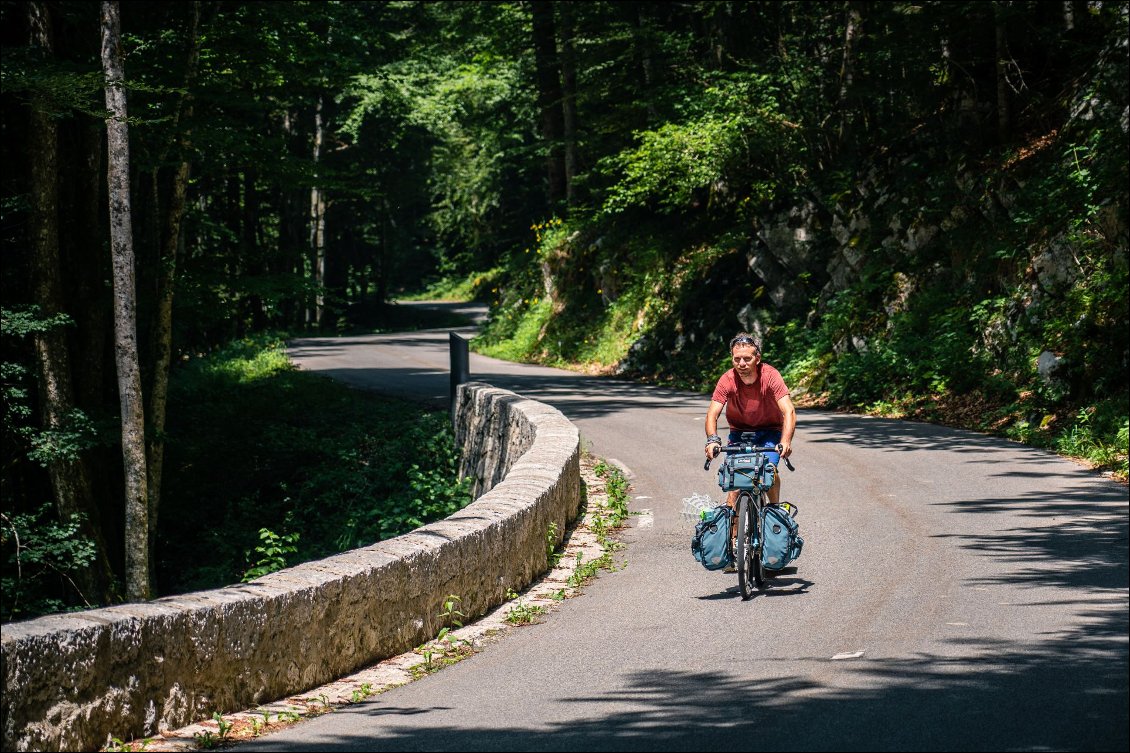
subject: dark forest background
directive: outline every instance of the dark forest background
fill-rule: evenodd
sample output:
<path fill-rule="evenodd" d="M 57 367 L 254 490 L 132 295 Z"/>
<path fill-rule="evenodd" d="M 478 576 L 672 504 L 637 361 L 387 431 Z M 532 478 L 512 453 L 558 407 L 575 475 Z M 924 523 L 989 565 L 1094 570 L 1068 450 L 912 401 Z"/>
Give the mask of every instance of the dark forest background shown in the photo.
<path fill-rule="evenodd" d="M 945 422 L 1054 448 L 1126 478 L 1128 421 L 1127 197 L 1130 6 L 1124 2 L 846 2 L 1 2 L 2 44 L 3 523 L 5 618 L 208 585 L 280 566 L 317 523 L 327 495 L 360 479 L 356 495 L 392 499 L 383 511 L 350 507 L 332 541 L 303 556 L 364 544 L 419 523 L 407 507 L 443 488 L 443 476 L 420 468 L 391 489 L 364 475 L 367 459 L 387 452 L 377 432 L 330 451 L 334 430 L 307 426 L 301 414 L 270 421 L 279 394 L 322 401 L 327 393 L 288 372 L 277 343 L 287 334 L 367 331 L 404 325 L 391 301 L 408 296 L 454 295 L 490 303 L 492 317 L 474 346 L 484 353 L 705 390 L 727 364 L 726 342 L 738 329 L 756 333 L 802 404 Z M 138 387 L 119 386 L 123 323 L 115 294 L 134 305 Z M 211 508 L 194 507 L 299 456 L 314 464 L 304 475 L 241 491 Z M 144 457 L 123 461 L 125 406 L 144 406 Z M 135 277 L 125 289 L 114 284 L 124 193 Z M 255 411 L 263 433 L 236 436 L 213 423 L 237 405 Z M 226 558 L 208 578 L 174 575 L 203 548 Z M 241 450 L 268 447 L 254 470 L 221 464 Z M 186 521 L 218 529 L 192 545 L 180 540 Z M 106 91 L 126 93 L 127 117 L 112 115 Z M 116 193 L 107 171 L 125 165 L 129 190 Z M 108 141 L 108 123 L 129 126 L 126 142 Z M 389 410 L 375 406 L 360 412 L 375 426 Z M 338 394 L 323 405 L 353 405 Z"/>

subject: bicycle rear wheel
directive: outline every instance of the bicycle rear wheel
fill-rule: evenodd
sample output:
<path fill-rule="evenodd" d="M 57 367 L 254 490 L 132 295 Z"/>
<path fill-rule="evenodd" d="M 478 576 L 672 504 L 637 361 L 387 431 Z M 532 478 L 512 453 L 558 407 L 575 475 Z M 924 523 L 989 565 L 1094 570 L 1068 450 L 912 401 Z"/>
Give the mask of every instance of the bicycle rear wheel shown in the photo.
<path fill-rule="evenodd" d="M 754 519 L 754 508 L 751 497 L 748 493 L 743 492 L 739 495 L 737 517 L 737 541 L 736 554 L 739 588 L 742 599 L 747 600 L 753 597 L 754 589 L 752 580 L 760 577 L 759 558 L 752 548 L 752 538 Z"/>

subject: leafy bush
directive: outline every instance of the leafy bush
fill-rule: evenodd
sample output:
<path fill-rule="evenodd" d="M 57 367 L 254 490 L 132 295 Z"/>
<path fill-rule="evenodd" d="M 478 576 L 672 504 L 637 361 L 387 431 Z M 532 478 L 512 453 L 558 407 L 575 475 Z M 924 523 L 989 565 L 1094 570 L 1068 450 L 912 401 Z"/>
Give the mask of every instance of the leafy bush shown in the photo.
<path fill-rule="evenodd" d="M 668 213 L 688 209 L 700 198 L 717 200 L 728 194 L 731 201 L 755 200 L 759 205 L 771 201 L 776 193 L 776 181 L 771 179 L 772 169 L 790 141 L 790 125 L 780 113 L 776 95 L 767 77 L 748 74 L 720 76 L 690 101 L 698 103 L 684 122 L 670 122 L 637 134 L 638 145 L 606 159 L 600 168 L 620 177 L 609 190 L 603 206 L 604 213 L 614 214 L 631 207 L 656 208 Z"/>
<path fill-rule="evenodd" d="M 287 556 L 297 552 L 296 544 L 299 538 L 299 534 L 293 533 L 281 536 L 266 528 L 260 528 L 259 535 L 262 543 L 254 547 L 258 558 L 254 565 L 245 572 L 242 578 L 244 583 L 282 569 L 287 566 Z M 248 551 L 247 558 L 252 557 Z"/>
<path fill-rule="evenodd" d="M 468 483 L 457 481 L 457 458 L 450 422 L 445 411 L 421 410 L 419 405 L 352 390 L 330 380 L 297 371 L 287 363 L 282 342 L 268 338 L 238 343 L 212 356 L 193 360 L 173 374 L 163 503 L 159 521 L 159 590 L 164 594 L 221 586 L 277 569 L 389 538 L 448 515 L 470 502 Z"/>
<path fill-rule="evenodd" d="M 92 542 L 80 535 L 81 520 L 76 518 L 60 523 L 49 505 L 44 505 L 34 513 L 9 515 L 0 513 L 0 548 L 3 552 L 3 575 L 0 579 L 0 620 L 4 621 L 66 610 L 68 602 L 57 594 L 65 594 L 85 602 L 86 598 L 79 590 L 74 578 L 95 560 L 95 548 Z"/>

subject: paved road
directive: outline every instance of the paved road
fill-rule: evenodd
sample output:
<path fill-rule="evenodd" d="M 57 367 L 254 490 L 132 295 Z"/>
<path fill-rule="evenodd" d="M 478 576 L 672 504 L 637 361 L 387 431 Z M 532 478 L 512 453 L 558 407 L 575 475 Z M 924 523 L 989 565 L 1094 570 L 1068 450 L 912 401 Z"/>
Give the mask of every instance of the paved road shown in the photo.
<path fill-rule="evenodd" d="M 543 624 L 519 631 L 480 654 L 423 680 L 241 747 L 266 750 L 1124 750 L 1128 748 L 1128 488 L 1044 452 L 980 435 L 922 424 L 801 410 L 794 457 L 798 472 L 786 475 L 784 498 L 797 502 L 806 546 L 796 573 L 778 576 L 769 592 L 744 603 L 737 594 L 736 576 L 703 571 L 689 553 L 690 526 L 680 516 L 682 499 L 696 492 L 720 496 L 700 457 L 707 397 L 471 356 L 472 376 L 555 405 L 574 421 L 595 453 L 623 461 L 634 473 L 633 508 L 652 510 L 654 524 L 627 531 L 627 569 L 604 575 Z M 366 387 L 438 404 L 447 403 L 447 331 L 296 341 L 290 352 L 301 367 Z"/>

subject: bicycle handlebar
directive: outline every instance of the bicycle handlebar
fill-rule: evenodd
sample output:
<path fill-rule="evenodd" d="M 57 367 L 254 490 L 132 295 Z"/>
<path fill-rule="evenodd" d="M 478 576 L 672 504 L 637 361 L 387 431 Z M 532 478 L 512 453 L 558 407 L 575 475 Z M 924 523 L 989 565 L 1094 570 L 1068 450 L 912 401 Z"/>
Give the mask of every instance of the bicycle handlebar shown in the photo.
<path fill-rule="evenodd" d="M 708 471 L 713 458 L 718 456 L 719 452 L 730 454 L 760 452 L 768 449 L 763 447 L 753 447 L 750 445 L 733 445 L 735 446 L 719 447 L 715 450 L 712 458 L 708 458 L 705 462 L 703 469 Z M 781 459 L 790 472 L 795 470 L 795 468 L 787 457 Z M 779 453 L 781 449 L 781 445 L 777 445 L 776 450 Z"/>

